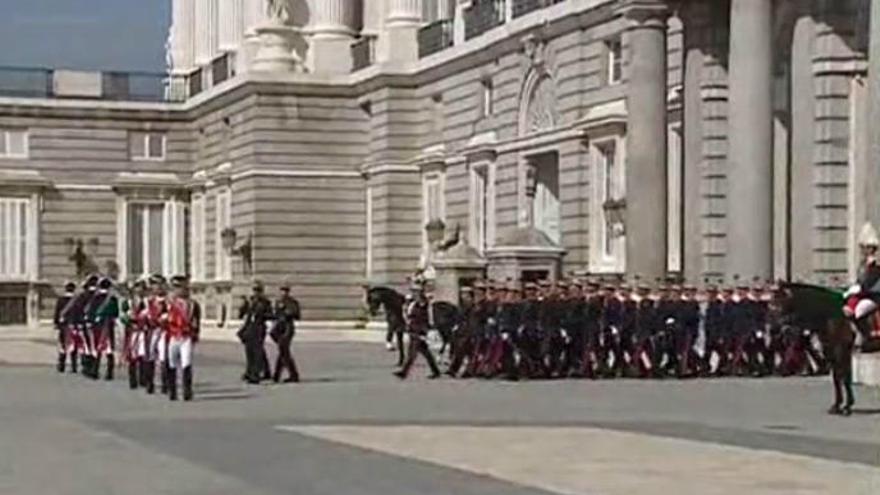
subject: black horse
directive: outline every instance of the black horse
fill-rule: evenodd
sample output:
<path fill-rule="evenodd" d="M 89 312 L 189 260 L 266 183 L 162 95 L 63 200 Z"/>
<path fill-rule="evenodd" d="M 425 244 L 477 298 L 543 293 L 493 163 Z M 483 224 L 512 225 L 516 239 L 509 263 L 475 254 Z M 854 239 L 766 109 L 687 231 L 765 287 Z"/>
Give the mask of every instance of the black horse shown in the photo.
<path fill-rule="evenodd" d="M 404 316 L 404 309 L 406 298 L 394 289 L 386 286 L 377 286 L 367 289 L 367 298 L 370 314 L 376 317 L 380 308 L 385 312 L 388 329 L 386 335 L 386 342 L 393 343 L 396 339 L 396 345 L 398 352 L 398 366 L 402 365 L 404 358 L 404 350 L 403 335 L 407 329 Z M 443 301 L 439 301 L 431 304 L 429 319 L 432 329 L 437 331 L 442 341 L 440 356 L 445 353 L 453 339 L 455 333 L 460 326 L 462 318 L 462 312 L 456 305 Z"/>
<path fill-rule="evenodd" d="M 830 367 L 834 389 L 834 402 L 829 410 L 829 414 L 851 415 L 855 399 L 852 387 L 852 358 L 854 350 L 855 334 L 851 327 L 851 323 L 842 310 L 844 299 L 841 293 L 823 287 L 805 284 L 793 283 L 783 285 L 790 298 L 791 308 L 798 327 L 817 331 Z"/>
<path fill-rule="evenodd" d="M 380 309 L 384 311 L 387 325 L 386 342 L 390 344 L 396 339 L 396 345 L 398 352 L 398 366 L 402 366 L 405 358 L 404 343 L 403 335 L 406 329 L 406 325 L 404 317 L 404 309 L 405 297 L 392 288 L 384 286 L 377 286 L 373 287 L 368 287 L 366 297 L 369 311 L 372 316 L 378 316 Z"/>

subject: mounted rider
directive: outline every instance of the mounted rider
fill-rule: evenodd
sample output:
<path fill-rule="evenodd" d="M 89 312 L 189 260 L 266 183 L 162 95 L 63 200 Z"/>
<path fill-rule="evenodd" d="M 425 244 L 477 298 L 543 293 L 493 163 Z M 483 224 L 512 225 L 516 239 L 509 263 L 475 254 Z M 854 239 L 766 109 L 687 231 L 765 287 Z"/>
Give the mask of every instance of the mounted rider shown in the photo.
<path fill-rule="evenodd" d="M 877 338 L 872 335 L 875 329 L 873 316 L 880 305 L 880 262 L 877 257 L 878 247 L 880 247 L 880 237 L 872 224 L 866 222 L 860 233 L 859 242 L 862 258 L 856 283 L 845 292 L 846 302 L 844 309 L 845 314 L 852 319 L 862 338 L 862 349 L 865 350 L 865 345 Z"/>

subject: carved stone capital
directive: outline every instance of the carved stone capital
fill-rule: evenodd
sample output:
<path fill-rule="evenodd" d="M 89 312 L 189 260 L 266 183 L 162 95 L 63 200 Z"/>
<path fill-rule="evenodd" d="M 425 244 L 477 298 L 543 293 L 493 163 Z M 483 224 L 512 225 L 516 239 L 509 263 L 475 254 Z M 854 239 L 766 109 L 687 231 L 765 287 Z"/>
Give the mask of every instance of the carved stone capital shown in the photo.
<path fill-rule="evenodd" d="M 670 12 L 669 3 L 664 0 L 623 0 L 617 8 L 615 12 L 629 21 L 628 29 L 649 28 L 666 28 L 666 20 Z"/>

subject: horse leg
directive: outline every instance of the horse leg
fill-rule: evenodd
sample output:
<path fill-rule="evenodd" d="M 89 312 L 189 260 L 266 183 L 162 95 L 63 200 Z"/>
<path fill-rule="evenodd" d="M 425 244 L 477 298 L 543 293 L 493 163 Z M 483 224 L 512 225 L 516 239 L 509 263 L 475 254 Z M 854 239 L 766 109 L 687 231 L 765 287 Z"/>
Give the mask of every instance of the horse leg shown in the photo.
<path fill-rule="evenodd" d="M 841 412 L 844 416 L 848 416 L 852 414 L 852 408 L 855 402 L 855 398 L 852 385 L 853 381 L 852 358 L 851 353 L 844 353 L 843 359 L 845 359 L 845 363 L 840 363 L 843 369 L 842 378 L 843 385 L 846 393 L 846 401 Z"/>
<path fill-rule="evenodd" d="M 406 355 L 404 344 L 404 332 L 398 328 L 395 333 L 397 343 L 398 353 L 398 366 L 403 366 L 405 361 L 405 353 Z"/>
<path fill-rule="evenodd" d="M 829 408 L 828 413 L 836 415 L 841 413 L 841 405 L 843 401 L 842 395 L 841 378 L 840 370 L 836 362 L 832 368 L 831 376 L 834 389 L 834 404 Z"/>

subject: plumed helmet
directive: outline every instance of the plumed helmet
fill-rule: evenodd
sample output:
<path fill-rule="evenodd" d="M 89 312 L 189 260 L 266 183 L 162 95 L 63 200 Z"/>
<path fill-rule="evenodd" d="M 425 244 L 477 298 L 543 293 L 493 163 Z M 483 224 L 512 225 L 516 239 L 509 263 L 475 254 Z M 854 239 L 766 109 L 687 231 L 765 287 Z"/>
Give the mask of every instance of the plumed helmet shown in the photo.
<path fill-rule="evenodd" d="M 880 237 L 874 227 L 870 222 L 866 222 L 861 229 L 859 236 L 859 245 L 863 247 L 876 247 L 880 246 Z"/>

